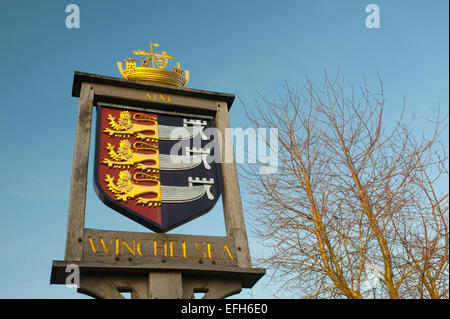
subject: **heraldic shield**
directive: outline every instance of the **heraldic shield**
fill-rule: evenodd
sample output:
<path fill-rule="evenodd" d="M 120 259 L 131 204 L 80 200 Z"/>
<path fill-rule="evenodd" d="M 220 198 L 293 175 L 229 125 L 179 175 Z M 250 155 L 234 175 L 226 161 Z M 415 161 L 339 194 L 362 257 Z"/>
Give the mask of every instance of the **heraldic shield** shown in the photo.
<path fill-rule="evenodd" d="M 210 120 L 122 109 L 113 107 L 97 106 L 97 125 L 94 185 L 99 198 L 108 206 L 138 223 L 156 232 L 165 232 L 206 213 L 213 208 L 221 193 L 219 175 L 220 166 L 213 160 L 215 150 L 213 138 L 205 133 L 214 123 Z"/>

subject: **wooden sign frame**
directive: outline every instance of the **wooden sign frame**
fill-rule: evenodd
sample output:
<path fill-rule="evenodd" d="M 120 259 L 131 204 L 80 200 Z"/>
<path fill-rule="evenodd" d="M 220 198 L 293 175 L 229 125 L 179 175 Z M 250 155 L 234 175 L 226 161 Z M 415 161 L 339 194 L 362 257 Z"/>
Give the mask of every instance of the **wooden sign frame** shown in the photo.
<path fill-rule="evenodd" d="M 150 109 L 172 114 L 185 114 L 212 117 L 222 136 L 220 148 L 222 157 L 225 149 L 229 152 L 233 150 L 232 141 L 226 130 L 229 126 L 229 110 L 234 100 L 234 95 L 214 92 L 175 87 L 121 79 L 75 71 L 72 96 L 79 97 L 79 107 L 72 172 L 65 253 L 64 261 L 53 261 L 50 284 L 66 284 L 66 266 L 76 264 L 80 270 L 80 279 L 78 291 L 99 298 L 122 298 L 121 291 L 131 291 L 132 298 L 194 298 L 194 292 L 206 292 L 204 298 L 222 298 L 240 292 L 242 288 L 250 288 L 265 274 L 265 270 L 260 268 L 252 268 L 234 157 L 232 163 L 221 163 L 223 208 L 226 232 L 226 236 L 205 236 L 106 231 L 85 228 L 86 198 L 93 107 L 104 103 L 127 106 L 146 110 Z M 196 245 L 201 255 L 189 253 L 189 245 Z M 147 251 L 154 249 L 153 255 L 143 252 L 145 242 Z M 99 245 L 104 245 L 104 249 L 102 253 L 98 252 Z"/>

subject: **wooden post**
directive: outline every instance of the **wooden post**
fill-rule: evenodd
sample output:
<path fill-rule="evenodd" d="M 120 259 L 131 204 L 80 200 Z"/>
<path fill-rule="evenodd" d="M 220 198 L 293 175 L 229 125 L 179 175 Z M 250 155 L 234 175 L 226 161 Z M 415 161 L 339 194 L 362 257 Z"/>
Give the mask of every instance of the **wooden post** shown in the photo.
<path fill-rule="evenodd" d="M 65 260 L 72 261 L 81 261 L 82 257 L 85 217 L 86 195 L 89 154 L 90 137 L 91 131 L 92 112 L 94 93 L 94 88 L 92 84 L 84 82 L 81 87 L 78 118 L 77 124 L 73 163 L 71 184 L 66 241 Z"/>
<path fill-rule="evenodd" d="M 183 297 L 182 274 L 179 272 L 149 272 L 149 285 L 148 283 L 149 290 L 148 295 L 150 299 L 180 299 Z"/>
<path fill-rule="evenodd" d="M 238 266 L 251 268 L 251 261 L 248 244 L 240 192 L 239 187 L 237 172 L 234 160 L 232 139 L 229 130 L 229 116 L 227 102 L 218 102 L 215 120 L 215 124 L 221 135 L 221 144 L 219 148 L 221 151 L 221 162 L 222 184 L 223 190 L 222 195 L 225 223 L 227 235 L 234 238 L 237 251 Z"/>

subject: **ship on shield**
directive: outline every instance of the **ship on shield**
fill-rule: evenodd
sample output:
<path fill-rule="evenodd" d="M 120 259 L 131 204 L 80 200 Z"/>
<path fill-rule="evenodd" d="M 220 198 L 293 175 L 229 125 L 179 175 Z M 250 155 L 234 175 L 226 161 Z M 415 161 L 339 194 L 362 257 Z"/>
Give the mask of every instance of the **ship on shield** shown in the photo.
<path fill-rule="evenodd" d="M 221 193 L 218 166 L 213 160 L 214 144 L 205 133 L 205 130 L 212 127 L 212 120 L 137 111 L 115 107 L 97 106 L 97 129 L 94 185 L 98 196 L 109 207 L 155 232 L 165 232 L 206 213 L 213 208 Z M 182 151 L 177 153 L 173 152 L 175 145 Z"/>

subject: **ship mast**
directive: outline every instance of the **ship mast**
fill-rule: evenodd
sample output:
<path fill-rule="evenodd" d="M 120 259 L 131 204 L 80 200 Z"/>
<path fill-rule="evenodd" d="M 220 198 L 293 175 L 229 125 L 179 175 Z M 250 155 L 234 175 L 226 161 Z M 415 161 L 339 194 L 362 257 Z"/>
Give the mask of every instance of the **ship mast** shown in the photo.
<path fill-rule="evenodd" d="M 159 44 L 153 44 L 151 41 L 150 44 L 150 54 L 152 63 L 152 67 L 155 68 L 154 59 L 153 46 L 159 47 Z"/>

